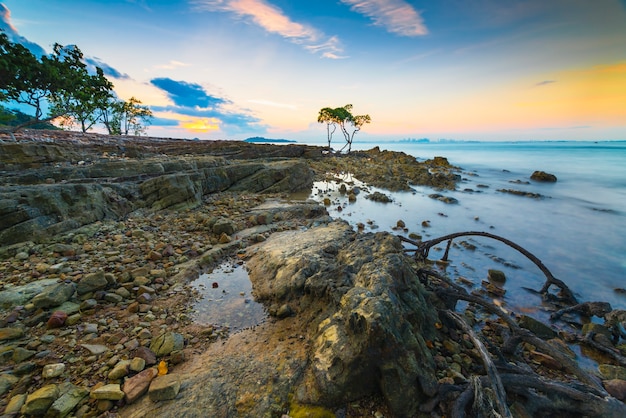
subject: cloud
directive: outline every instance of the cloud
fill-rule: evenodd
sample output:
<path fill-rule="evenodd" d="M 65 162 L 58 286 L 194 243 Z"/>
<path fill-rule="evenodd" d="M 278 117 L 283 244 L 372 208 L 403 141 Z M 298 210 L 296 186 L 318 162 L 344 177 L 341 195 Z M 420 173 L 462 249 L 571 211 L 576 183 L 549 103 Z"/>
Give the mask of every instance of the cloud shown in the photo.
<path fill-rule="evenodd" d="M 109 76 L 116 79 L 128 79 L 130 78 L 127 74 L 123 73 L 112 67 L 96 57 L 85 57 L 84 60 L 88 67 L 88 71 L 91 73 L 95 73 L 95 67 L 100 67 L 103 71 L 105 76 Z"/>
<path fill-rule="evenodd" d="M 228 12 L 243 20 L 248 20 L 259 26 L 268 32 L 280 35 L 294 43 L 301 45 L 310 52 L 319 53 L 322 57 L 334 59 L 342 57 L 343 50 L 337 37 L 328 37 L 320 31 L 311 26 L 293 21 L 279 8 L 270 4 L 264 0 L 191 0 L 191 3 L 196 5 L 197 9 L 213 12 Z"/>
<path fill-rule="evenodd" d="M 409 37 L 426 35 L 429 32 L 419 12 L 414 9 L 411 5 L 402 0 L 341 0 L 342 3 L 351 6 L 351 10 L 364 15 L 372 19 L 375 25 L 383 26 L 388 32 Z"/>
<path fill-rule="evenodd" d="M 556 80 L 545 80 L 540 82 L 539 82 L 534 85 L 537 86 L 541 86 L 550 84 L 555 83 L 556 83 Z"/>
<path fill-rule="evenodd" d="M 173 60 L 171 60 L 166 64 L 158 65 L 153 68 L 171 70 L 183 67 L 187 67 L 191 65 L 191 64 L 181 62 Z"/>
<path fill-rule="evenodd" d="M 174 115 L 181 127 L 195 132 L 206 131 L 213 131 L 219 128 L 229 133 L 265 131 L 266 127 L 260 123 L 260 119 L 252 115 L 249 111 L 236 109 L 230 100 L 223 98 L 209 95 L 200 84 L 178 81 L 168 78 L 155 78 L 149 81 L 154 86 L 164 91 L 173 103 L 172 105 L 162 106 L 151 106 L 151 111 Z"/>
<path fill-rule="evenodd" d="M 27 48 L 34 55 L 38 57 L 46 55 L 45 51 L 42 47 L 35 43 L 28 41 L 25 37 L 21 36 L 11 22 L 11 11 L 2 3 L 0 3 L 0 31 L 3 31 L 7 35 L 9 40 L 14 43 L 20 44 Z"/>
<path fill-rule="evenodd" d="M 214 108 L 228 102 L 221 98 L 209 95 L 204 91 L 203 87 L 198 84 L 192 83 L 188 83 L 184 81 L 178 81 L 168 78 L 155 78 L 149 81 L 153 85 L 166 92 L 169 98 L 178 106 L 187 107 Z"/>
<path fill-rule="evenodd" d="M 296 110 L 297 108 L 295 105 L 280 103 L 262 99 L 251 99 L 253 100 L 248 100 L 248 102 L 277 108 L 282 108 Z"/>

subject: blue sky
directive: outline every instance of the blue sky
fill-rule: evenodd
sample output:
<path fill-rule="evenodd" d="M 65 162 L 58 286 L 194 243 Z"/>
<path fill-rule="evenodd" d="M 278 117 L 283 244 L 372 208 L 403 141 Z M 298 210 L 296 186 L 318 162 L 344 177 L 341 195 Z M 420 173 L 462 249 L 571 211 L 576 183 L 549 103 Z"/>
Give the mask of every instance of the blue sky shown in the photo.
<path fill-rule="evenodd" d="M 151 108 L 156 116 L 147 133 L 154 136 L 213 139 L 242 139 L 253 136 L 325 142 L 326 129 L 315 121 L 320 108 L 353 104 L 353 114 L 369 114 L 373 120 L 357 136 L 357 141 L 379 141 L 426 137 L 468 140 L 594 140 L 626 139 L 626 2 L 615 0 L 452 0 L 430 1 L 386 0 L 327 0 L 305 1 L 261 0 L 6 0 L 0 3 L 0 26 L 13 39 L 39 53 L 50 52 L 54 43 L 78 45 L 92 65 L 102 66 L 123 100 L 135 96 Z"/>

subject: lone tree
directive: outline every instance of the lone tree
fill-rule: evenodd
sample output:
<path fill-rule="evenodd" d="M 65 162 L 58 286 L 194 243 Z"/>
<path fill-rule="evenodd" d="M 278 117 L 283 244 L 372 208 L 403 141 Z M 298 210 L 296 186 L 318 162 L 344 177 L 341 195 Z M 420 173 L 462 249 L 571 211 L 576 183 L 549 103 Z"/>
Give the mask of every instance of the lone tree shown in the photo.
<path fill-rule="evenodd" d="M 347 146 L 347 153 L 351 153 L 351 148 L 356 132 L 360 131 L 363 125 L 371 122 L 371 117 L 368 115 L 352 115 L 353 104 L 348 104 L 343 107 L 333 108 L 326 107 L 321 109 L 318 115 L 318 122 L 327 124 L 328 152 L 332 151 L 331 146 L 332 136 L 338 125 L 343 135 L 346 143 L 338 152 L 342 152 Z"/>

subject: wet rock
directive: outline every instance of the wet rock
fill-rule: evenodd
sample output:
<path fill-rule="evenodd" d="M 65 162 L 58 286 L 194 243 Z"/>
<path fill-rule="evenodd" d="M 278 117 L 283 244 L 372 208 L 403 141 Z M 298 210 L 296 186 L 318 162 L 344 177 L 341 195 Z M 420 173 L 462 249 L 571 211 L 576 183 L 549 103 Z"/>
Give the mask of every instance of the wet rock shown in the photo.
<path fill-rule="evenodd" d="M 505 273 L 499 270 L 492 269 L 488 269 L 488 279 L 490 283 L 495 285 L 499 287 L 502 287 L 506 282 L 506 277 Z"/>
<path fill-rule="evenodd" d="M 99 290 L 107 289 L 108 283 L 103 270 L 97 271 L 99 272 L 89 274 L 83 277 L 78 283 L 77 287 L 77 291 L 78 295 L 82 295 Z"/>
<path fill-rule="evenodd" d="M 438 200 L 444 203 L 449 204 L 457 204 L 458 200 L 455 198 L 435 193 L 436 194 L 431 194 L 428 196 L 432 199 Z"/>
<path fill-rule="evenodd" d="M 184 347 L 184 338 L 181 334 L 173 332 L 167 332 L 153 339 L 149 349 L 154 352 L 158 358 L 169 354 L 174 351 L 178 350 L 182 350 Z"/>
<path fill-rule="evenodd" d="M 106 400 L 110 400 L 115 401 L 123 399 L 125 395 L 121 389 L 119 384 L 107 384 L 91 390 L 90 395 L 90 399 Z"/>
<path fill-rule="evenodd" d="M 603 382 L 605 388 L 609 394 L 618 399 L 622 401 L 626 401 L 626 380 L 618 379 L 612 379 Z"/>
<path fill-rule="evenodd" d="M 26 415 L 44 415 L 53 403 L 59 396 L 59 387 L 53 383 L 42 387 L 31 394 L 27 396 L 25 403 L 22 409 L 22 413 Z"/>
<path fill-rule="evenodd" d="M 519 326 L 523 328 L 527 329 L 532 332 L 538 337 L 547 340 L 557 337 L 557 333 L 548 326 L 537 320 L 531 317 L 526 315 L 522 315 L 518 321 Z"/>
<path fill-rule="evenodd" d="M 366 199 L 382 203 L 389 203 L 393 201 L 390 197 L 383 193 L 377 191 L 375 192 L 370 194 L 366 196 Z"/>
<path fill-rule="evenodd" d="M 47 287 L 40 293 L 34 297 L 31 301 L 36 308 L 46 308 L 59 306 L 71 298 L 75 291 L 75 285 L 72 283 L 58 283 Z"/>
<path fill-rule="evenodd" d="M 151 383 L 149 387 L 148 394 L 151 400 L 154 402 L 173 399 L 177 396 L 180 390 L 181 384 L 179 376 L 174 374 L 170 374 L 156 377 Z"/>
<path fill-rule="evenodd" d="M 157 376 L 157 370 L 154 368 L 149 368 L 125 380 L 122 390 L 125 394 L 126 400 L 129 404 L 133 403 L 147 392 L 153 379 Z"/>
<path fill-rule="evenodd" d="M 615 379 L 626 380 L 626 367 L 617 366 L 606 364 L 602 364 L 598 366 L 598 369 L 602 375 L 606 380 L 613 380 Z"/>
<path fill-rule="evenodd" d="M 547 173 L 543 171 L 534 171 L 530 177 L 533 180 L 541 182 L 555 182 L 557 181 L 557 177 L 553 174 Z"/>
<path fill-rule="evenodd" d="M 282 304 L 276 312 L 275 316 L 281 319 L 286 318 L 293 315 L 294 313 L 293 309 L 291 308 L 289 304 Z"/>

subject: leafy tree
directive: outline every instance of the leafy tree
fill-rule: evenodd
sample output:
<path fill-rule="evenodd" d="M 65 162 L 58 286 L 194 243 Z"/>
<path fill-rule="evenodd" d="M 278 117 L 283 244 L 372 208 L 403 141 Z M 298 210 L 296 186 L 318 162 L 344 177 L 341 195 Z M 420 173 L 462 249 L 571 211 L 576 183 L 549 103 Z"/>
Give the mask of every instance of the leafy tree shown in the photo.
<path fill-rule="evenodd" d="M 5 127 L 11 127 L 21 125 L 31 121 L 35 118 L 16 109 L 8 109 L 0 105 L 0 128 Z M 30 125 L 29 128 L 34 129 L 47 129 L 56 130 L 61 129 L 49 122 L 41 122 L 34 124 Z"/>
<path fill-rule="evenodd" d="M 352 104 L 348 104 L 343 107 L 335 108 L 325 108 L 321 109 L 318 118 L 318 123 L 327 123 L 327 128 L 329 148 L 330 153 L 330 148 L 332 133 L 335 132 L 337 126 L 339 126 L 346 142 L 346 144 L 341 148 L 340 152 L 344 150 L 348 146 L 347 153 L 351 153 L 351 146 L 356 132 L 360 131 L 363 125 L 371 122 L 371 117 L 368 115 L 359 115 L 355 116 L 351 113 L 353 106 Z M 332 131 L 330 130 L 331 126 L 333 127 Z"/>
<path fill-rule="evenodd" d="M 331 145 L 332 136 L 336 130 L 337 126 L 334 114 L 333 109 L 326 107 L 320 110 L 317 121 L 320 123 L 325 123 L 327 130 L 328 150 L 329 154 L 332 150 Z"/>
<path fill-rule="evenodd" d="M 102 119 L 112 97 L 113 84 L 105 77 L 102 68 L 96 67 L 96 75 L 89 75 L 85 69 L 78 71 L 76 76 L 80 82 L 76 84 L 75 90 L 70 94 L 64 93 L 51 98 L 52 108 L 50 113 L 63 115 L 60 122 L 61 126 L 66 126 L 70 127 L 79 122 L 82 132 L 86 132 Z"/>
<path fill-rule="evenodd" d="M 134 97 L 131 97 L 128 101 L 119 103 L 117 106 L 117 110 L 119 113 L 118 117 L 121 124 L 121 133 L 128 135 L 130 130 L 135 136 L 144 133 L 153 116 L 152 112 L 148 106 L 141 105 L 142 102 Z"/>

